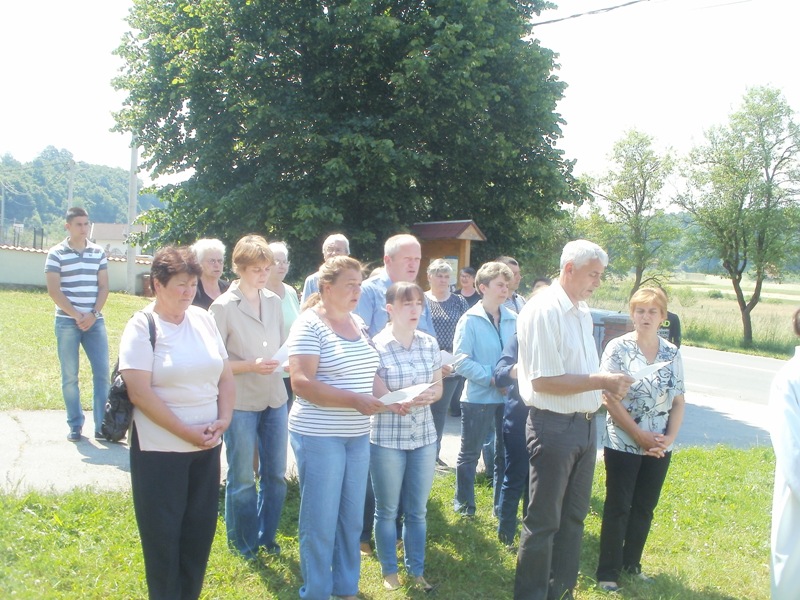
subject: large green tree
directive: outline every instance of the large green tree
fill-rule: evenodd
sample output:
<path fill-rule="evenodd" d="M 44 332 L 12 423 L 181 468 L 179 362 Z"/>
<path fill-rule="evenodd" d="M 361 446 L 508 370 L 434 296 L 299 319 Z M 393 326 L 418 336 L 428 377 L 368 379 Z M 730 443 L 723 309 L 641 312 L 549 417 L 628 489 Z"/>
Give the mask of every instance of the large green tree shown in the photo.
<path fill-rule="evenodd" d="M 757 87 L 747 90 L 740 108 L 730 115 L 727 125 L 712 128 L 706 133 L 705 142 L 691 152 L 688 171 L 689 191 L 679 199 L 679 204 L 691 213 L 701 233 L 697 241 L 707 253 L 719 258 L 726 275 L 730 278 L 742 317 L 744 346 L 752 346 L 753 336 L 751 313 L 761 299 L 762 284 L 767 276 L 780 277 L 789 261 L 796 259 L 800 226 L 798 218 L 798 184 L 800 180 L 800 128 L 794 120 L 793 111 L 778 89 L 767 87 Z M 746 274 L 754 279 L 754 288 L 748 299 L 741 285 Z"/>
<path fill-rule="evenodd" d="M 572 202 L 582 196 L 571 174 L 572 165 L 556 147 L 562 121 L 554 109 L 565 87 L 554 75 L 554 54 L 534 41 L 526 41 L 532 16 L 548 6 L 547 1 L 467 0 L 383 0 L 135 0 L 128 20 L 132 28 L 117 51 L 127 65 L 114 84 L 129 95 L 117 118 L 119 129 L 136 131 L 149 167 L 160 173 L 193 172 L 189 181 L 163 190 L 168 208 L 151 218 L 157 242 L 188 242 L 198 235 L 215 235 L 231 241 L 244 232 L 256 231 L 287 239 L 295 246 L 295 259 L 318 261 L 320 238 L 336 229 L 350 237 L 354 253 L 365 258 L 379 257 L 382 239 L 418 221 L 473 218 L 490 239 L 476 248 L 479 259 L 527 245 L 535 238 L 525 227 L 531 217 L 546 220 L 562 201 Z"/>
<path fill-rule="evenodd" d="M 604 220 L 600 214 L 595 214 L 593 218 L 603 225 L 604 231 L 602 236 L 606 241 L 614 271 L 626 274 L 632 272 L 634 276 L 631 294 L 645 284 L 661 285 L 672 270 L 674 263 L 670 243 L 677 238 L 679 232 L 670 219 L 665 216 L 665 210 L 672 201 L 662 195 L 664 184 L 674 168 L 675 162 L 670 151 L 659 153 L 653 146 L 653 137 L 632 128 L 614 144 L 610 157 L 610 169 L 593 187 L 592 192 L 595 197 L 603 200 L 607 209 L 607 216 Z"/>

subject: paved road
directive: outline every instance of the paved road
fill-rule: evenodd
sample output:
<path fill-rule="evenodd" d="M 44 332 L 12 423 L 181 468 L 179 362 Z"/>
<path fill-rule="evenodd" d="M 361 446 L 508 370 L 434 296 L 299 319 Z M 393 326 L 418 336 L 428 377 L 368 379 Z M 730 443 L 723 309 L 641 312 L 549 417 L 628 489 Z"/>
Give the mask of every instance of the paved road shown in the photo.
<path fill-rule="evenodd" d="M 719 397 L 761 404 L 767 404 L 770 383 L 784 361 L 776 359 L 693 347 L 683 346 L 680 351 L 683 357 L 687 384 L 687 391 Z"/>
<path fill-rule="evenodd" d="M 0 490 L 22 494 L 31 489 L 62 493 L 75 487 L 87 486 L 103 490 L 129 489 L 128 453 L 125 445 L 85 439 L 76 444 L 65 441 L 67 428 L 63 411 L 8 411 L 0 414 Z M 688 383 L 686 418 L 678 441 L 679 446 L 686 446 L 726 444 L 741 448 L 769 445 L 766 415 L 763 405 L 772 376 L 781 361 L 686 347 L 683 351 Z M 442 458 L 448 464 L 454 467 L 459 448 L 460 424 L 458 418 L 448 417 L 443 441 Z M 87 413 L 86 431 L 92 432 L 91 415 Z"/>

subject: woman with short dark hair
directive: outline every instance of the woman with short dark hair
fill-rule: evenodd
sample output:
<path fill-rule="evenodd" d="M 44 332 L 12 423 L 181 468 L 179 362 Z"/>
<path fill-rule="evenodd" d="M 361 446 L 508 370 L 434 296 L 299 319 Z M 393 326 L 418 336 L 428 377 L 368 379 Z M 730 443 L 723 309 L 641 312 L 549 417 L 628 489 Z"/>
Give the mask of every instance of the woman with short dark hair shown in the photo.
<path fill-rule="evenodd" d="M 220 445 L 222 436 L 230 423 L 235 396 L 235 387 L 225 348 L 213 318 L 204 310 L 192 305 L 201 269 L 190 249 L 167 247 L 156 252 L 151 271 L 156 300 L 143 310 L 152 314 L 156 330 L 155 348 L 151 345 L 148 318 L 141 312 L 136 313 L 125 327 L 120 344 L 119 367 L 134 406 L 130 456 L 130 466 L 134 508 L 142 545 L 149 596 L 152 600 L 193 599 L 199 598 L 216 527 L 220 471 Z"/>

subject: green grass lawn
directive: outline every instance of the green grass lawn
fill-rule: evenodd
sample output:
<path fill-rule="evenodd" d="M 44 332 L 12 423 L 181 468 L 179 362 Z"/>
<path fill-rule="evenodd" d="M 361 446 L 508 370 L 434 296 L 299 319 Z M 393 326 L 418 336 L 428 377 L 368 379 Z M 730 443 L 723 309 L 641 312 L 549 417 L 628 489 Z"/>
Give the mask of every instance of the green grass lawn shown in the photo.
<path fill-rule="evenodd" d="M 45 290 L 28 290 L 0 289 L 0 356 L 0 410 L 22 409 L 26 410 L 49 409 L 63 409 L 63 400 L 60 388 L 60 369 L 57 355 L 54 328 L 54 304 Z M 110 362 L 112 367 L 117 358 L 120 336 L 126 322 L 133 313 L 150 303 L 150 299 L 118 293 L 112 293 L 103 311 L 109 338 Z M 80 385 L 82 398 L 91 398 L 91 371 L 85 355 L 81 353 Z"/>
<path fill-rule="evenodd" d="M 720 448 L 677 451 L 657 511 L 643 561 L 645 571 L 656 579 L 652 585 L 626 581 L 623 593 L 612 597 L 646 600 L 766 600 L 769 596 L 769 523 L 774 457 L 769 447 L 743 451 Z M 60 496 L 31 494 L 21 498 L 0 495 L 0 594 L 4 598 L 52 599 L 59 598 L 146 598 L 143 566 L 131 501 L 128 493 L 96 493 L 87 489 Z M 481 476 L 478 480 L 478 516 L 470 521 L 455 516 L 451 508 L 454 475 L 437 476 L 429 505 L 426 579 L 438 585 L 434 598 L 498 600 L 512 597 L 515 557 L 495 539 L 496 520 L 491 517 L 491 490 Z M 297 536 L 298 489 L 292 481 L 278 537 L 284 552 L 278 557 L 264 555 L 249 563 L 226 549 L 223 521 L 220 517 L 202 597 L 226 599 L 296 599 L 300 576 Z M 595 588 L 593 578 L 597 557 L 604 490 L 603 466 L 598 463 L 590 513 L 586 523 L 577 598 L 596 600 L 611 597 Z M 421 598 L 430 596 L 410 588 L 396 593 L 382 590 L 380 568 L 376 558 L 362 560 L 361 597 L 365 599 Z"/>

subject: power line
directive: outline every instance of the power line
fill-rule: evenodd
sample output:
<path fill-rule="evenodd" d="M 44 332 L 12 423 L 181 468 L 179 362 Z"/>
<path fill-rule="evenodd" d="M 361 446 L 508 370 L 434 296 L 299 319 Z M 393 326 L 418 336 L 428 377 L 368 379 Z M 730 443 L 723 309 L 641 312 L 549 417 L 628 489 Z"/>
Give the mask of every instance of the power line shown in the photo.
<path fill-rule="evenodd" d="M 631 0 L 631 1 L 618 5 L 593 10 L 575 14 L 566 17 L 533 23 L 533 27 L 560 22 L 585 16 L 606 13 L 621 8 L 626 7 L 650 0 Z"/>
<path fill-rule="evenodd" d="M 628 7 L 643 2 L 651 0 L 631 0 L 618 5 L 596 9 L 575 14 L 565 17 L 532 23 L 533 27 L 561 22 L 581 17 L 607 13 L 617 9 Z M 737 4 L 748 3 L 753 0 L 729 0 L 731 1 L 705 6 L 695 7 L 695 10 L 719 8 Z"/>

